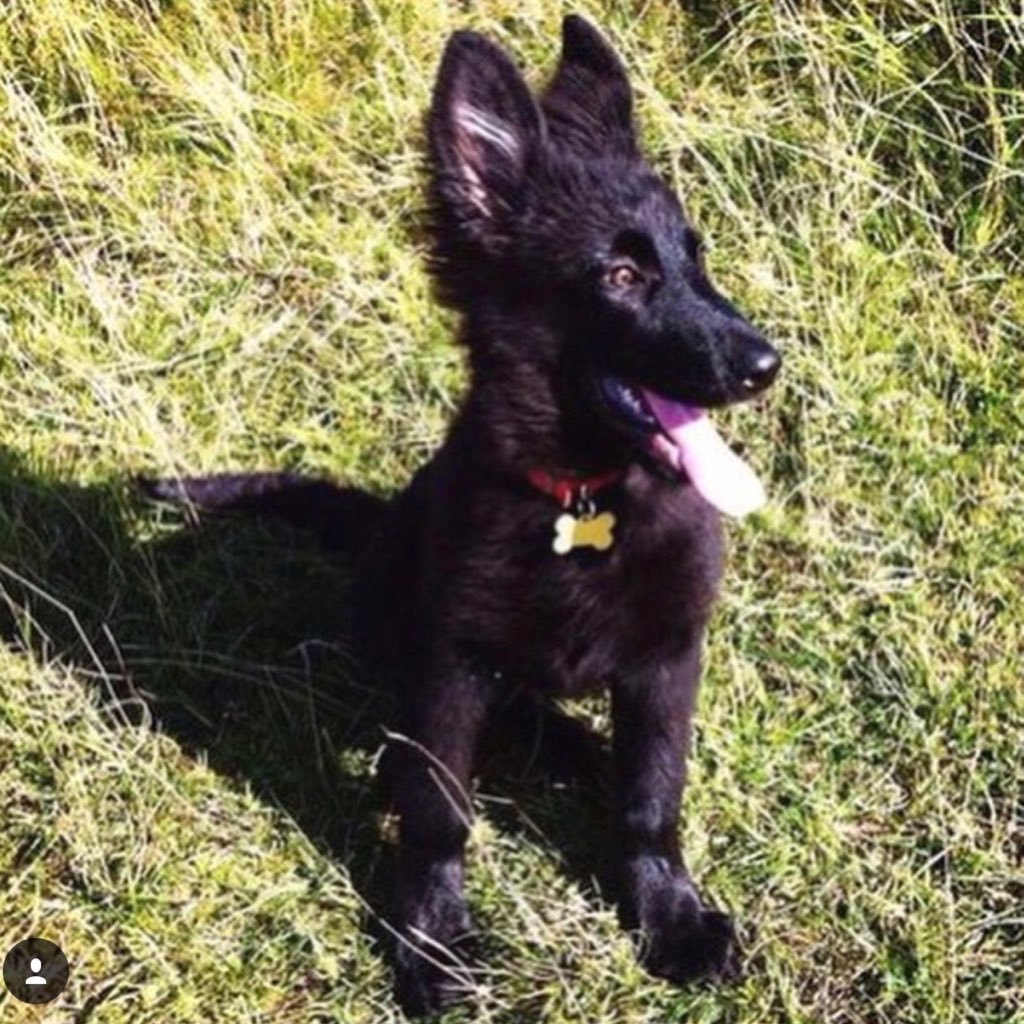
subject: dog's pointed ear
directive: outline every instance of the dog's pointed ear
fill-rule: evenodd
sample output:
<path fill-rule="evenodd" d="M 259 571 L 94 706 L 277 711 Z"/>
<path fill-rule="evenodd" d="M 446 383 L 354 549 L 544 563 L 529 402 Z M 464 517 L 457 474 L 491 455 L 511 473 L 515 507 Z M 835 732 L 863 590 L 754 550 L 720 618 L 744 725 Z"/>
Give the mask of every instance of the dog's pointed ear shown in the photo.
<path fill-rule="evenodd" d="M 433 198 L 443 219 L 478 242 L 485 242 L 504 212 L 513 207 L 524 178 L 527 161 L 543 135 L 541 114 L 518 69 L 502 49 L 475 32 L 456 32 L 447 44 L 437 77 L 428 122 L 428 140 L 431 160 Z"/>
<path fill-rule="evenodd" d="M 561 58 L 554 77 L 543 97 L 542 105 L 551 136 L 578 156 L 636 155 L 637 150 L 632 115 L 632 93 L 624 66 L 613 48 L 591 24 L 578 15 L 567 15 L 563 21 Z"/>

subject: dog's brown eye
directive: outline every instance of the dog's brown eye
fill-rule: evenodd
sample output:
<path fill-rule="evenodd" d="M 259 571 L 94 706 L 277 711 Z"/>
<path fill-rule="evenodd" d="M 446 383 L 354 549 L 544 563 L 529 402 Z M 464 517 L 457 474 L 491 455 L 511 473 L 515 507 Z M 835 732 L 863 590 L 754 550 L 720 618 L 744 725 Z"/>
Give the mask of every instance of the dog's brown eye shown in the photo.
<path fill-rule="evenodd" d="M 615 289 L 622 290 L 632 288 L 640 282 L 641 276 L 638 270 L 632 263 L 621 261 L 611 265 L 606 272 L 605 276 L 607 283 Z"/>

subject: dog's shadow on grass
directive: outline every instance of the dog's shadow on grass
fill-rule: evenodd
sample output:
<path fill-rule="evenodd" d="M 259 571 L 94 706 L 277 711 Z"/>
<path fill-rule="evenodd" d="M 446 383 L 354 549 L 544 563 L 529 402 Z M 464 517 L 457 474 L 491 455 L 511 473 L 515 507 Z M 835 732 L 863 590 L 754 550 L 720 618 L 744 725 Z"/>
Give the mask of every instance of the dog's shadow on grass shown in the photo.
<path fill-rule="evenodd" d="M 147 505 L 127 482 L 84 486 L 68 483 L 0 448 L 0 640 L 41 660 L 70 664 L 97 693 L 114 725 L 143 714 L 191 754 L 205 756 L 213 770 L 252 789 L 288 814 L 319 847 L 343 863 L 366 906 L 365 928 L 384 954 L 391 881 L 391 845 L 382 837 L 386 798 L 374 775 L 393 704 L 388 689 L 361 669 L 353 655 L 350 567 L 298 532 L 225 519 L 197 526 L 176 512 Z M 542 835 L 562 857 L 567 871 L 592 893 L 610 894 L 604 862 L 598 859 L 607 825 L 603 810 L 608 769 L 598 738 L 568 718 L 522 710 L 481 746 L 493 756 L 483 765 L 489 817 L 500 829 Z"/>

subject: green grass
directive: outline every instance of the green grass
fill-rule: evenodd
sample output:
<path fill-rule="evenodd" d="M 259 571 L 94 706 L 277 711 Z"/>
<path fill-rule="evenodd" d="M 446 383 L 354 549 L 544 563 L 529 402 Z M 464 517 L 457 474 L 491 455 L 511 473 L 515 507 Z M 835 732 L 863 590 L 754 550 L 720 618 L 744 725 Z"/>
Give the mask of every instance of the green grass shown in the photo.
<path fill-rule="evenodd" d="M 417 238 L 420 120 L 446 33 L 468 24 L 494 35 L 531 69 L 553 66 L 561 9 L 541 2 L 415 3 L 410 0 L 12 0 L 0 15 L 0 775 L 0 947 L 33 933 L 59 941 L 74 965 L 66 995 L 41 1014 L 0 997 L 3 1020 L 140 1024 L 398 1020 L 376 922 L 392 835 L 372 782 L 384 700 L 354 674 L 343 634 L 345 576 L 297 539 L 232 526 L 198 533 L 132 499 L 129 474 L 278 466 L 334 475 L 380 491 L 398 486 L 439 441 L 464 381 L 450 318 L 431 301 Z M 593 794 L 541 785 L 481 787 L 468 886 L 487 948 L 476 1009 L 453 1011 L 455 1021 L 1007 1024 L 1024 1020 L 1024 699 L 1020 681 L 1024 642 L 1024 20 L 1016 3 L 746 3 L 585 4 L 633 68 L 645 140 L 711 242 L 710 263 L 721 284 L 785 349 L 786 371 L 766 404 L 720 417 L 762 473 L 773 499 L 767 513 L 730 530 L 731 566 L 711 637 L 684 824 L 691 869 L 713 898 L 736 912 L 746 932 L 747 978 L 730 990 L 675 990 L 643 975 L 601 896 L 564 866 L 564 847 L 590 848 L 604 837 Z M 599 701 L 576 710 L 606 725 Z"/>

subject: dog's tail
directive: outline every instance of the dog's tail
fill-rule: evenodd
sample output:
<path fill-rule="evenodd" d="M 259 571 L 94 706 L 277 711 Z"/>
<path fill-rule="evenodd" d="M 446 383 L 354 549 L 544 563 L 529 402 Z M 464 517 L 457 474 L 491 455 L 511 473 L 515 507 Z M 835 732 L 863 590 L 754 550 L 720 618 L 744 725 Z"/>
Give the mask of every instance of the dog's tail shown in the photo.
<path fill-rule="evenodd" d="M 137 484 L 144 495 L 151 499 L 189 507 L 199 514 L 237 513 L 259 519 L 283 522 L 292 526 L 310 530 L 325 546 L 349 554 L 357 554 L 369 545 L 384 517 L 388 504 L 386 500 L 363 490 L 335 485 L 327 480 L 283 472 L 229 473 L 198 477 L 172 478 L 137 477 Z"/>

